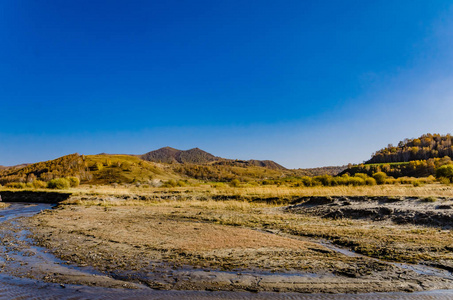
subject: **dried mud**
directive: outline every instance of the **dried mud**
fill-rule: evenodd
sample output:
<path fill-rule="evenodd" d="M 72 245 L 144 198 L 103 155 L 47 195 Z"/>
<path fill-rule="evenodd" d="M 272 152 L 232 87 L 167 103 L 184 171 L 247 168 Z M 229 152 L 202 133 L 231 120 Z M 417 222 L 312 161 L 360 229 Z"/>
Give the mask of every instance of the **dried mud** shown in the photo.
<path fill-rule="evenodd" d="M 396 224 L 408 224 L 421 225 L 446 229 L 451 229 L 453 226 L 453 199 L 444 197 L 436 198 L 432 197 L 426 198 L 402 197 L 312 197 L 306 199 L 301 203 L 288 207 L 287 211 L 294 213 L 301 213 L 336 219 L 346 218 L 357 219 L 367 219 L 375 221 L 382 221 L 389 220 Z"/>
<path fill-rule="evenodd" d="M 37 244 L 52 250 L 55 255 L 64 261 L 80 266 L 90 266 L 99 272 L 121 283 L 127 282 L 145 285 L 154 289 L 173 290 L 246 291 L 266 291 L 312 293 L 335 293 L 408 292 L 453 288 L 453 277 L 428 275 L 388 262 L 364 256 L 350 256 L 324 246 L 315 238 L 306 238 L 301 230 L 295 234 L 291 223 L 298 219 L 279 220 L 293 229 L 287 230 L 266 222 L 274 217 L 275 209 L 263 210 L 252 213 L 188 207 L 183 205 L 134 207 L 117 205 L 113 206 L 86 206 L 79 205 L 63 206 L 51 211 L 46 211 L 30 219 L 23 219 L 22 224 L 30 229 Z M 321 212 L 322 207 L 335 207 L 328 198 L 325 203 L 306 203 L 289 208 L 287 214 L 317 214 L 326 217 Z M 218 214 L 223 217 L 227 215 L 230 221 L 219 224 Z M 54 279 L 72 283 L 69 277 Z M 334 199 L 340 203 L 348 200 Z"/>

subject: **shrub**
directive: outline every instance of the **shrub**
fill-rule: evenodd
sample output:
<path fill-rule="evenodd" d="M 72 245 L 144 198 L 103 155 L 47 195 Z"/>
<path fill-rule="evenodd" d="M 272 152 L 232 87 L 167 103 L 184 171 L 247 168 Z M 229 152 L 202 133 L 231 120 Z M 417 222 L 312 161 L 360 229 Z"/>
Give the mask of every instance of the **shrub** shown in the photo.
<path fill-rule="evenodd" d="M 418 180 L 414 180 L 412 183 L 413 186 L 416 187 L 422 186 L 422 182 Z"/>
<path fill-rule="evenodd" d="M 384 183 L 387 184 L 392 184 L 394 185 L 402 183 L 399 180 L 394 178 L 390 176 L 391 177 L 388 177 L 386 178 Z"/>
<path fill-rule="evenodd" d="M 436 170 L 436 178 L 441 179 L 441 178 L 445 178 L 449 179 L 450 183 L 453 179 L 453 164 L 447 164 L 449 165 L 444 165 L 440 167 Z"/>
<path fill-rule="evenodd" d="M 437 198 L 435 197 L 430 196 L 432 197 L 427 197 L 422 200 L 425 202 L 436 202 L 437 200 Z"/>
<path fill-rule="evenodd" d="M 175 180 L 171 179 L 167 181 L 161 186 L 164 187 L 175 187 L 177 186 L 177 182 Z"/>
<path fill-rule="evenodd" d="M 425 183 L 431 183 L 435 181 L 435 177 L 432 175 L 429 176 L 425 179 Z"/>
<path fill-rule="evenodd" d="M 241 186 L 240 185 L 240 181 L 238 179 L 234 179 L 230 181 L 230 186 L 235 187 Z"/>
<path fill-rule="evenodd" d="M 43 181 L 39 180 L 34 180 L 32 183 L 33 188 L 45 188 L 47 187 L 47 183 Z"/>
<path fill-rule="evenodd" d="M 387 174 L 383 172 L 377 172 L 373 174 L 373 178 L 375 179 L 377 184 L 384 184 L 387 177 Z"/>
<path fill-rule="evenodd" d="M 177 186 L 182 187 L 186 186 L 186 182 L 182 180 L 178 180 L 177 182 Z"/>
<path fill-rule="evenodd" d="M 22 182 L 10 182 L 6 184 L 5 187 L 11 188 L 22 189 L 26 188 L 26 184 Z"/>
<path fill-rule="evenodd" d="M 439 179 L 439 182 L 442 184 L 449 184 L 451 183 L 450 179 L 442 177 L 442 178 Z"/>
<path fill-rule="evenodd" d="M 307 176 L 303 176 L 301 179 L 302 182 L 304 186 L 308 186 L 306 187 L 312 186 L 312 178 L 311 178 Z"/>
<path fill-rule="evenodd" d="M 78 187 L 80 183 L 80 179 L 76 177 L 68 177 L 66 178 L 69 182 L 71 187 Z"/>
<path fill-rule="evenodd" d="M 375 179 L 371 177 L 367 177 L 369 178 L 366 178 L 366 185 L 368 185 L 372 186 L 377 184 Z"/>
<path fill-rule="evenodd" d="M 358 186 L 365 185 L 365 179 L 360 177 L 350 177 L 348 181 L 348 185 Z"/>
<path fill-rule="evenodd" d="M 368 175 L 364 173 L 357 173 L 353 176 L 358 177 L 359 177 L 365 180 L 368 178 Z"/>
<path fill-rule="evenodd" d="M 336 182 L 334 181 L 332 176 L 328 175 L 321 175 L 313 178 L 313 181 L 318 182 L 322 185 L 325 186 L 331 186 L 336 185 Z"/>
<path fill-rule="evenodd" d="M 225 184 L 222 182 L 213 182 L 212 184 L 211 182 L 211 187 L 214 188 L 225 187 Z"/>
<path fill-rule="evenodd" d="M 65 178 L 58 178 L 50 180 L 47 184 L 47 187 L 51 189 L 68 189 L 70 186 L 70 181 Z"/>
<path fill-rule="evenodd" d="M 92 167 L 93 170 L 96 171 L 101 171 L 103 168 L 104 167 L 102 163 L 100 162 L 96 162 Z"/>

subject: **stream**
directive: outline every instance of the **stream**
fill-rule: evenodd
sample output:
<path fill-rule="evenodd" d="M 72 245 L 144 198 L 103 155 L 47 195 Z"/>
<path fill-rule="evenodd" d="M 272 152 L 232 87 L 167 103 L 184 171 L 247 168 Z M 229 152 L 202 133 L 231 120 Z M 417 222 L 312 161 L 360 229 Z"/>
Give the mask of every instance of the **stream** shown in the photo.
<path fill-rule="evenodd" d="M 29 232 L 20 228 L 12 232 L 0 231 L 1 246 L 0 269 L 0 299 L 115 299 L 248 299 L 355 299 L 453 299 L 453 290 L 440 290 L 411 293 L 382 293 L 360 294 L 311 294 L 262 292 L 256 293 L 246 292 L 177 291 L 155 290 L 137 284 L 134 289 L 124 288 L 108 288 L 70 284 L 51 283 L 29 278 L 27 270 L 38 270 L 44 274 L 56 272 L 77 277 L 96 277 L 107 280 L 113 280 L 89 267 L 77 267 L 59 259 L 49 253 L 47 249 L 35 246 L 29 246 L 31 242 L 28 237 Z M 0 211 L 0 222 L 13 222 L 16 218 L 32 216 L 44 210 L 52 208 L 53 204 L 35 203 L 12 203 L 9 207 Z M 423 273 L 429 273 L 434 276 L 446 276 L 453 279 L 450 273 L 433 268 L 403 264 L 397 264 L 401 267 L 419 270 Z M 352 252 L 330 245 L 326 245 L 331 249 L 341 252 L 346 255 L 357 255 Z M 26 248 L 20 245 L 27 244 Z"/>

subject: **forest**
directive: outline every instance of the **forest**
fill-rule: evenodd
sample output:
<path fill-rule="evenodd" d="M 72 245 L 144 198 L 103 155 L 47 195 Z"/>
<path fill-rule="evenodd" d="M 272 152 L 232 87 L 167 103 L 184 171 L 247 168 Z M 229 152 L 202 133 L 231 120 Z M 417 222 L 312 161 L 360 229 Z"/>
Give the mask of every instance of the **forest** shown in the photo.
<path fill-rule="evenodd" d="M 406 162 L 418 160 L 427 160 L 433 158 L 441 158 L 446 156 L 453 158 L 452 136 L 449 134 L 445 135 L 435 134 L 424 134 L 418 138 L 410 139 L 405 139 L 399 142 L 397 146 L 390 144 L 387 147 L 377 151 L 373 154 L 371 159 L 366 162 L 366 164 L 385 163 L 402 162 Z"/>

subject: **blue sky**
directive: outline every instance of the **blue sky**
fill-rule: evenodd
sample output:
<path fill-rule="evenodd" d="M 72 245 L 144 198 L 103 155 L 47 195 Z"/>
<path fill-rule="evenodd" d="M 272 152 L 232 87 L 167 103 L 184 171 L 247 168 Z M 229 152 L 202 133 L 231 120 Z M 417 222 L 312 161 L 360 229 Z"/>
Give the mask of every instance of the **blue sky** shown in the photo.
<path fill-rule="evenodd" d="M 426 133 L 451 133 L 453 104 L 453 6 L 450 1 L 266 1 L 210 1 L 50 1 L 4 0 L 0 4 L 0 166 L 51 159 L 70 153 L 96 154 L 101 152 L 141 154 L 164 146 L 186 149 L 198 147 L 221 157 L 248 159 L 271 159 L 291 168 L 296 168 L 359 163 L 369 158 L 373 152 L 389 144 Z"/>

